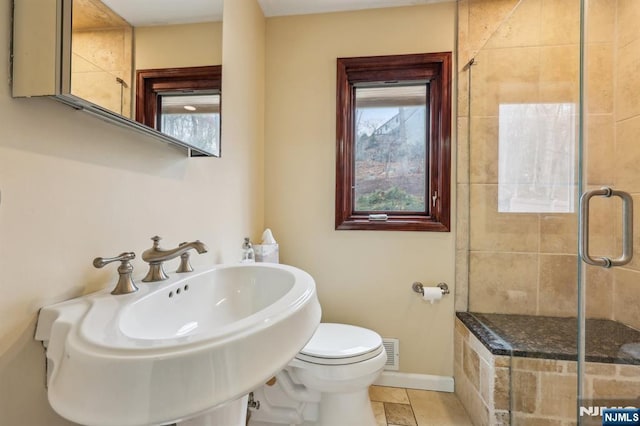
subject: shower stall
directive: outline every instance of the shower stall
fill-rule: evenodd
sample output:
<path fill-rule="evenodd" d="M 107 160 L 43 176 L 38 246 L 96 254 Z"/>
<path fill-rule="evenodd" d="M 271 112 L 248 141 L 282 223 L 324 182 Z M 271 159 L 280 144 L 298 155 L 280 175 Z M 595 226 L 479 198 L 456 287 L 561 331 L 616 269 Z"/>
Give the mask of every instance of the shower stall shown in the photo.
<path fill-rule="evenodd" d="M 455 366 L 456 393 L 477 424 L 547 425 L 602 424 L 602 407 L 640 407 L 640 201 L 640 0 L 458 0 L 457 232 Z"/>

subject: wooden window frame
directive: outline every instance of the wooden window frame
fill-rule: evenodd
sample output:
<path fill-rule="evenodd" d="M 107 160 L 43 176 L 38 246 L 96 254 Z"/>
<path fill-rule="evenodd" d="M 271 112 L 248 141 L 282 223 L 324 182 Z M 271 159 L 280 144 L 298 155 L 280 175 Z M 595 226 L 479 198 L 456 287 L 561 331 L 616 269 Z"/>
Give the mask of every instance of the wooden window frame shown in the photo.
<path fill-rule="evenodd" d="M 451 198 L 451 90 L 451 52 L 434 53 L 346 58 L 337 58 L 336 159 L 336 185 L 335 230 L 376 230 L 450 232 Z M 359 83 L 393 81 L 412 81 L 429 80 L 429 93 L 428 142 L 426 153 L 429 177 L 429 187 L 425 190 L 426 202 L 430 204 L 427 214 L 387 213 L 387 220 L 370 220 L 368 214 L 354 213 L 354 164 L 355 142 L 354 138 L 355 92 L 355 85 Z M 434 205 L 432 204 L 433 194 L 438 194 Z"/>
<path fill-rule="evenodd" d="M 174 91 L 221 90 L 222 66 L 209 66 L 155 69 L 137 70 L 136 75 L 136 121 L 160 131 L 157 120 L 161 93 Z"/>

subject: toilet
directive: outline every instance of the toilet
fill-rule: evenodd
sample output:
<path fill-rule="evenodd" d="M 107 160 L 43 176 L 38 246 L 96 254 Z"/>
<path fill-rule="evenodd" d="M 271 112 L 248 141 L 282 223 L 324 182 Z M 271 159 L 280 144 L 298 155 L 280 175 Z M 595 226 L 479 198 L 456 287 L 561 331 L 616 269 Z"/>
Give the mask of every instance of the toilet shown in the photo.
<path fill-rule="evenodd" d="M 259 403 L 259 409 L 251 408 L 249 426 L 293 425 L 314 426 L 377 426 L 369 399 L 368 388 L 380 375 L 387 359 L 381 336 L 369 329 L 345 324 L 321 323 L 308 343 L 289 364 L 270 381 L 253 392 L 254 406 Z"/>

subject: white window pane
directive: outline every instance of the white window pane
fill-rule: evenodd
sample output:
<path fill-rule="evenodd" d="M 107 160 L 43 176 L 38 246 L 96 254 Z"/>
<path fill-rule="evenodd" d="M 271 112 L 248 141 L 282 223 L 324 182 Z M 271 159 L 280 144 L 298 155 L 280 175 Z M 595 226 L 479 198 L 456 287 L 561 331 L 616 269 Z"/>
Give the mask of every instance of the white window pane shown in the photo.
<path fill-rule="evenodd" d="M 205 151 L 215 153 L 219 152 L 220 124 L 220 94 L 195 94 L 191 95 L 161 95 L 161 132 L 199 148 Z"/>

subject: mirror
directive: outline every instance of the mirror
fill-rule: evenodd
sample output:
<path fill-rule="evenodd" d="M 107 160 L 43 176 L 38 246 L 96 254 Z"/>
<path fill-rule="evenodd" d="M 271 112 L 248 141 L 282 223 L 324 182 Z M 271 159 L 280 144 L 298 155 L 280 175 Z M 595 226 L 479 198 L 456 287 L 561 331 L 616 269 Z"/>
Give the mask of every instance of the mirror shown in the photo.
<path fill-rule="evenodd" d="M 132 78 L 134 63 L 133 53 L 134 49 L 133 26 L 126 20 L 117 14 L 106 4 L 99 0 L 72 0 L 71 63 L 70 94 L 86 100 L 124 117 L 131 118 Z"/>
<path fill-rule="evenodd" d="M 51 96 L 76 108 L 99 115 L 103 119 L 126 126 L 187 149 L 193 155 L 218 156 L 220 151 L 219 136 L 219 87 L 199 92 L 187 90 L 160 93 L 164 98 L 163 103 L 172 106 L 158 109 L 158 115 L 153 122 L 136 122 L 136 76 L 138 71 L 198 68 L 220 66 L 222 54 L 222 0 L 14 0 L 13 97 Z M 208 140 L 204 142 L 199 138 L 193 138 L 193 133 L 205 126 Z M 195 96 L 192 103 L 176 95 Z M 186 105 L 178 106 L 173 101 L 180 101 Z M 159 131 L 163 122 L 167 131 Z M 172 116 L 164 118 L 163 111 Z"/>

